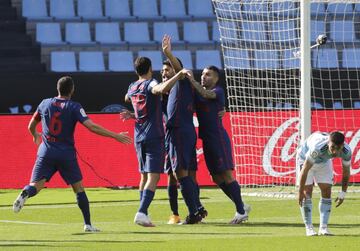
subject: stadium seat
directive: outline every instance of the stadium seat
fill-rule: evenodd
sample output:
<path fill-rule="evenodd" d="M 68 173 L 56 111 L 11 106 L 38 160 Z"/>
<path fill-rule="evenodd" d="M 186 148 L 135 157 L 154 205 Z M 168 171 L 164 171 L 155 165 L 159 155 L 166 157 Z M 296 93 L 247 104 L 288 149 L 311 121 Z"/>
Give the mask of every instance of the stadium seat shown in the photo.
<path fill-rule="evenodd" d="M 294 109 L 294 107 L 292 103 L 286 102 L 285 102 L 283 106 L 284 109 L 288 109 L 289 110 Z"/>
<path fill-rule="evenodd" d="M 82 17 L 85 20 L 103 20 L 107 19 L 103 14 L 101 0 L 77 0 L 78 6 L 78 16 Z"/>
<path fill-rule="evenodd" d="M 333 109 L 344 109 L 342 102 L 338 101 L 335 101 L 333 104 Z"/>
<path fill-rule="evenodd" d="M 50 16 L 54 17 L 56 21 L 57 20 L 71 20 L 73 21 L 80 20 L 80 17 L 76 16 L 75 15 L 75 11 L 74 4 L 73 0 L 50 0 Z"/>
<path fill-rule="evenodd" d="M 110 71 L 121 72 L 133 72 L 134 70 L 134 62 L 133 53 L 130 51 L 110 51 L 109 54 L 109 69 Z"/>
<path fill-rule="evenodd" d="M 290 18 L 297 17 L 298 13 L 298 8 L 296 7 L 296 3 L 293 1 L 280 1 L 278 2 L 273 2 L 271 5 L 271 14 L 276 17 L 288 17 Z"/>
<path fill-rule="evenodd" d="M 56 72 L 76 72 L 77 70 L 75 54 L 75 52 L 71 51 L 54 51 L 52 52 L 51 53 L 51 71 Z"/>
<path fill-rule="evenodd" d="M 221 34 L 223 39 L 224 43 L 231 43 L 235 44 L 239 39 L 239 32 L 238 34 L 239 29 L 237 25 L 237 22 L 219 20 L 219 26 L 217 25 L 218 32 L 217 30 L 217 32 Z M 219 43 L 220 41 L 220 36 L 219 38 Z M 220 30 L 219 32 L 219 28 L 220 26 Z"/>
<path fill-rule="evenodd" d="M 356 3 L 355 6 L 355 11 L 360 13 L 360 3 Z"/>
<path fill-rule="evenodd" d="M 268 4 L 260 1 L 256 2 L 255 2 L 251 0 L 244 0 L 243 3 L 243 10 L 242 12 L 244 16 L 244 18 L 247 18 L 255 16 L 261 19 L 262 19 L 265 17 L 269 16 Z"/>
<path fill-rule="evenodd" d="M 277 41 L 282 43 L 280 44 L 287 44 L 291 43 L 292 44 L 295 42 L 300 42 L 299 40 L 299 36 L 297 36 L 294 21 L 274 21 L 272 24 L 272 31 L 271 33 L 272 37 L 271 37 L 273 41 Z"/>
<path fill-rule="evenodd" d="M 353 108 L 358 109 L 360 109 L 360 101 L 355 101 L 353 107 Z"/>
<path fill-rule="evenodd" d="M 189 15 L 194 17 L 195 18 L 212 18 L 212 19 L 216 17 L 213 10 L 212 1 L 210 0 L 188 0 L 188 13 Z"/>
<path fill-rule="evenodd" d="M 323 107 L 320 103 L 316 102 L 311 102 L 311 108 L 316 109 L 323 109 Z"/>
<path fill-rule="evenodd" d="M 315 68 L 337 68 L 339 67 L 337 50 L 332 48 L 323 48 L 325 49 L 314 50 L 312 54 L 312 66 Z"/>
<path fill-rule="evenodd" d="M 258 21 L 243 21 L 242 24 L 242 36 L 245 41 L 254 42 L 261 42 L 267 40 L 266 35 L 265 29 L 264 22 Z"/>
<path fill-rule="evenodd" d="M 214 42 L 209 40 L 209 34 L 208 32 L 207 23 L 202 21 L 197 21 L 195 22 L 184 22 L 184 40 L 189 43 L 193 44 L 210 45 L 214 45 Z"/>
<path fill-rule="evenodd" d="M 89 23 L 66 23 L 66 27 L 65 31 L 66 41 L 70 43 L 70 44 L 85 45 L 93 45 L 96 43 L 91 40 Z"/>
<path fill-rule="evenodd" d="M 151 58 L 150 59 L 152 63 L 152 70 L 155 71 L 160 71 L 162 68 L 162 64 L 163 60 L 162 56 L 162 52 L 158 51 L 152 51 L 148 50 L 150 51 L 138 51 L 138 56 L 145 57 Z"/>
<path fill-rule="evenodd" d="M 157 42 L 151 41 L 150 42 L 150 37 L 149 33 L 148 24 L 147 22 L 126 22 L 124 25 L 124 40 L 128 42 L 131 45 L 141 44 L 146 45 L 155 45 L 156 43 Z"/>
<path fill-rule="evenodd" d="M 336 16 L 341 15 L 348 15 L 352 16 L 353 14 L 353 4 L 351 3 L 349 3 L 329 2 L 327 6 L 327 12 L 332 14 Z"/>
<path fill-rule="evenodd" d="M 224 52 L 225 57 L 224 58 L 224 68 L 233 69 L 251 69 L 250 60 L 248 53 L 248 51 L 246 50 L 225 49 Z M 241 60 L 238 59 L 240 58 Z"/>
<path fill-rule="evenodd" d="M 254 53 L 255 56 L 254 61 L 254 68 L 263 70 L 272 69 L 278 69 L 279 67 L 279 63 L 278 54 L 276 51 L 272 50 L 267 50 L 261 49 L 263 50 L 255 50 Z"/>
<path fill-rule="evenodd" d="M 219 26 L 217 22 L 218 21 L 213 21 L 212 24 L 212 40 L 216 42 L 220 43 L 220 35 Z"/>
<path fill-rule="evenodd" d="M 316 42 L 316 38 L 320 35 L 322 34 L 326 34 L 326 26 L 324 21 L 315 20 L 311 20 L 311 40 L 313 43 Z"/>
<path fill-rule="evenodd" d="M 154 27 L 154 41 L 155 41 L 161 44 L 162 40 L 162 39 L 165 34 L 170 35 L 172 44 L 175 45 L 184 45 L 184 41 L 180 41 L 179 39 L 179 35 L 177 23 L 175 22 L 154 22 L 153 29 Z"/>
<path fill-rule="evenodd" d="M 173 50 L 173 55 L 181 60 L 182 63 L 184 68 L 192 70 L 193 68 L 193 66 L 191 52 L 187 50 Z"/>
<path fill-rule="evenodd" d="M 220 52 L 219 50 L 197 50 L 196 53 L 196 69 L 198 70 L 202 70 L 206 67 L 210 65 L 214 65 L 220 69 L 224 68 L 222 66 Z"/>
<path fill-rule="evenodd" d="M 121 40 L 120 34 L 119 23 L 115 22 L 100 22 L 95 24 L 95 41 L 100 43 L 103 44 L 108 44 L 121 45 L 119 44 L 125 45 L 126 43 L 122 41 Z"/>
<path fill-rule="evenodd" d="M 349 20 L 345 20 L 347 21 L 334 21 L 330 22 L 330 39 L 334 41 L 335 42 L 352 42 L 356 41 L 354 25 L 354 22 Z"/>
<path fill-rule="evenodd" d="M 282 60 L 283 64 L 283 68 L 288 69 L 299 69 L 300 67 L 300 58 L 293 55 L 297 53 L 297 50 L 291 49 L 286 49 L 284 50 L 283 51 L 283 56 Z"/>
<path fill-rule="evenodd" d="M 103 72 L 105 71 L 105 67 L 103 53 L 100 51 L 83 51 L 79 53 L 79 70 L 85 72 Z"/>
<path fill-rule="evenodd" d="M 186 14 L 185 5 L 185 4 L 184 0 L 161 0 L 160 5 L 161 15 L 163 16 L 168 20 L 184 20 L 192 18 Z"/>
<path fill-rule="evenodd" d="M 320 2 L 312 2 L 311 5 L 311 16 L 316 17 L 323 17 L 325 14 L 326 13 L 325 4 Z"/>
<path fill-rule="evenodd" d="M 43 45 L 62 45 L 66 43 L 62 41 L 61 32 L 60 24 L 58 23 L 37 23 L 36 26 L 36 41 L 42 44 Z"/>
<path fill-rule="evenodd" d="M 105 16 L 109 17 L 112 20 L 122 20 L 126 21 L 135 20 L 136 18 L 130 14 L 129 0 L 105 0 Z"/>
<path fill-rule="evenodd" d="M 45 0 L 23 0 L 22 3 L 22 13 L 23 17 L 25 17 L 29 20 L 49 20 L 51 19 L 48 15 L 47 9 L 46 2 Z"/>
<path fill-rule="evenodd" d="M 133 0 L 133 15 L 143 20 L 145 19 L 149 19 L 153 21 L 163 19 L 163 17 L 159 15 L 157 4 L 157 1 L 155 0 Z"/>
<path fill-rule="evenodd" d="M 342 52 L 342 67 L 345 68 L 360 68 L 360 48 L 344 48 Z"/>

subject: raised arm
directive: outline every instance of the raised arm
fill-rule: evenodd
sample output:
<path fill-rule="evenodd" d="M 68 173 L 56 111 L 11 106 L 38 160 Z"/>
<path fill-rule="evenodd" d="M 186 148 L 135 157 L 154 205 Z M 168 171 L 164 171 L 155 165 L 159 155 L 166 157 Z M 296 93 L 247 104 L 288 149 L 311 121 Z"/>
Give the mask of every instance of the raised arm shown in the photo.
<path fill-rule="evenodd" d="M 178 80 L 182 78 L 185 72 L 186 71 L 182 70 L 177 73 L 173 77 L 166 81 L 156 85 L 152 87 L 151 92 L 155 95 L 165 94 L 168 93 Z"/>
<path fill-rule="evenodd" d="M 207 99 L 215 99 L 216 97 L 216 93 L 212 90 L 208 90 L 204 88 L 201 84 L 197 82 L 194 78 L 192 71 L 188 70 L 186 72 L 186 76 L 189 80 L 196 91 L 203 97 Z"/>
<path fill-rule="evenodd" d="M 177 59 L 172 53 L 171 46 L 171 37 L 168 35 L 164 35 L 162 42 L 162 48 L 163 52 L 165 55 L 169 60 L 171 64 L 175 71 L 176 72 L 178 72 L 183 68 L 180 63 Z"/>

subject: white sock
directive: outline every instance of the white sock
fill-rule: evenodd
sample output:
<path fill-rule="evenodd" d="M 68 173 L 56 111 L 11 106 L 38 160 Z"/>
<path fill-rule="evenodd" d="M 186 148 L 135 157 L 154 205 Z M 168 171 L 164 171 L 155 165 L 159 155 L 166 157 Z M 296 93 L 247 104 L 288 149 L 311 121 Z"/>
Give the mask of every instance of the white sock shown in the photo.
<path fill-rule="evenodd" d="M 330 214 L 331 210 L 331 206 L 332 202 L 331 198 L 321 198 L 319 202 L 319 206 L 320 220 L 320 227 L 326 227 L 328 224 Z"/>
<path fill-rule="evenodd" d="M 312 226 L 312 202 L 311 198 L 307 198 L 303 203 L 303 204 L 300 208 L 301 214 L 305 225 L 308 227 Z"/>

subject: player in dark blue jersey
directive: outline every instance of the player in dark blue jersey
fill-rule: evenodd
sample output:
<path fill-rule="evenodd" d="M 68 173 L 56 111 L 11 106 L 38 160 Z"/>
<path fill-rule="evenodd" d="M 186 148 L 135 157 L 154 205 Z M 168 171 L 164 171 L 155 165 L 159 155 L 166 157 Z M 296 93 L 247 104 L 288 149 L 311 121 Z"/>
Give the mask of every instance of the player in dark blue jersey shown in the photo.
<path fill-rule="evenodd" d="M 141 174 L 141 179 L 139 187 L 140 193 L 140 207 L 134 218 L 135 223 L 143 226 L 150 227 L 154 226 L 151 221 L 148 215 L 148 208 L 152 202 L 160 175 L 163 171 L 165 154 L 164 131 L 162 116 L 161 94 L 168 93 L 178 79 L 183 76 L 184 71 L 176 74 L 173 78 L 166 82 L 159 84 L 152 76 L 152 70 L 150 58 L 140 57 L 135 60 L 135 69 L 139 78 L 137 81 L 130 84 L 125 100 L 132 103 L 135 117 L 135 147 L 139 163 L 139 170 Z"/>
<path fill-rule="evenodd" d="M 225 193 L 234 203 L 236 207 L 236 211 L 235 216 L 230 223 L 237 224 L 242 222 L 248 219 L 248 215 L 249 207 L 245 211 L 241 195 L 240 186 L 233 176 L 233 163 L 230 139 L 222 123 L 222 119 L 218 115 L 219 111 L 222 111 L 225 105 L 225 97 L 223 89 L 218 84 L 220 72 L 218 68 L 214 66 L 209 66 L 203 70 L 200 84 L 195 80 L 191 71 L 188 71 L 187 76 L 197 93 L 195 101 L 197 116 L 199 123 L 199 136 L 202 140 L 205 159 L 208 168 L 213 180 Z"/>
<path fill-rule="evenodd" d="M 83 229 L 88 232 L 95 232 L 100 231 L 91 225 L 90 217 L 89 202 L 82 183 L 82 175 L 76 157 L 76 150 L 74 144 L 74 132 L 76 123 L 79 122 L 92 132 L 99 135 L 113 138 L 119 142 L 127 144 L 131 143 L 131 139 L 124 133 L 115 133 L 106 129 L 101 126 L 96 124 L 89 118 L 80 104 L 70 100 L 74 92 L 74 83 L 71 77 L 66 76 L 59 79 L 57 83 L 58 96 L 53 98 L 44 99 L 40 104 L 30 121 L 28 128 L 36 145 L 40 145 L 38 149 L 36 161 L 32 173 L 30 184 L 24 187 L 24 188 L 15 201 L 13 207 L 14 212 L 19 212 L 27 199 L 36 195 L 44 186 L 47 181 L 58 171 L 66 183 L 71 185 L 76 195 L 78 205 L 82 212 L 85 224 Z M 36 132 L 36 125 L 41 122 L 42 124 L 42 133 Z"/>
<path fill-rule="evenodd" d="M 180 184 L 180 188 L 185 202 L 189 210 L 189 214 L 183 223 L 186 224 L 193 224 L 198 223 L 201 219 L 207 215 L 207 211 L 202 206 L 199 199 L 199 187 L 194 179 L 191 178 L 189 172 L 192 170 L 196 169 L 196 133 L 193 122 L 193 102 L 194 92 L 192 87 L 187 79 L 180 79 L 171 90 L 168 97 L 167 112 L 168 120 L 166 125 L 169 135 L 169 155 L 173 171 L 176 175 L 176 177 Z M 165 35 L 162 42 L 163 52 L 170 62 L 175 72 L 182 70 L 182 67 L 179 61 L 172 53 L 171 48 L 171 41 L 170 37 Z"/>

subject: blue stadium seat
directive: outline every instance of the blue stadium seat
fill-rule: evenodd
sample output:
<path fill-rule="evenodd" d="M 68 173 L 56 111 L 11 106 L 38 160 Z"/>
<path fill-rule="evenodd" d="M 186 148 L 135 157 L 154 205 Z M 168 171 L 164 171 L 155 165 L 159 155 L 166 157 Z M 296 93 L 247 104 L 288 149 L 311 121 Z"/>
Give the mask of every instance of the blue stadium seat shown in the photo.
<path fill-rule="evenodd" d="M 206 67 L 210 65 L 214 65 L 220 69 L 224 68 L 222 66 L 220 52 L 219 50 L 197 50 L 196 53 L 196 69 L 198 70 L 202 70 Z"/>
<path fill-rule="evenodd" d="M 178 20 L 176 19 L 183 20 L 190 19 L 191 17 L 186 14 L 185 5 L 184 0 L 161 0 L 160 5 L 161 15 L 163 16 L 168 20 Z"/>
<path fill-rule="evenodd" d="M 195 18 L 215 18 L 216 17 L 213 10 L 212 1 L 210 0 L 188 0 L 188 14 L 194 17 Z"/>
<path fill-rule="evenodd" d="M 162 68 L 162 61 L 163 63 L 162 53 L 159 51 L 154 51 L 149 50 L 145 51 L 138 51 L 138 56 L 145 57 L 151 58 L 150 59 L 152 63 L 152 70 L 155 71 L 160 71 Z"/>
<path fill-rule="evenodd" d="M 355 6 L 355 10 L 356 12 L 360 12 L 360 3 L 356 3 Z"/>
<path fill-rule="evenodd" d="M 360 109 L 360 101 L 355 101 L 353 107 L 355 109 Z"/>
<path fill-rule="evenodd" d="M 265 17 L 269 16 L 268 4 L 260 1 L 256 2 L 255 2 L 251 0 L 243 0 L 243 10 L 242 12 L 245 18 L 250 18 L 248 17 L 256 16 L 262 19 Z"/>
<path fill-rule="evenodd" d="M 311 20 L 311 40 L 312 42 L 316 42 L 316 38 L 320 35 L 322 34 L 326 34 L 326 25 L 324 21 L 315 20 Z"/>
<path fill-rule="evenodd" d="M 89 23 L 66 23 L 65 35 L 66 39 L 65 40 L 71 44 L 86 45 L 93 45 L 96 43 L 91 40 Z"/>
<path fill-rule="evenodd" d="M 163 19 L 163 17 L 159 15 L 157 4 L 157 1 L 155 0 L 133 0 L 133 15 L 143 20 L 144 19 L 149 19 L 153 21 Z"/>
<path fill-rule="evenodd" d="M 134 45 L 138 44 L 149 45 L 155 45 L 156 43 L 155 41 L 151 41 L 150 38 L 148 24 L 147 22 L 126 22 L 124 25 L 124 40 Z"/>
<path fill-rule="evenodd" d="M 36 41 L 42 44 L 43 45 L 62 45 L 66 43 L 62 41 L 61 32 L 60 24 L 58 23 L 37 23 L 36 26 Z"/>
<path fill-rule="evenodd" d="M 360 68 L 360 48 L 344 48 L 342 52 L 342 67 L 347 68 Z"/>
<path fill-rule="evenodd" d="M 330 39 L 334 41 L 335 42 L 352 42 L 356 41 L 354 25 L 354 22 L 349 20 L 345 20 L 347 21 L 334 21 L 330 22 Z"/>
<path fill-rule="evenodd" d="M 134 62 L 133 53 L 130 51 L 110 51 L 109 54 L 109 69 L 110 71 L 121 72 L 133 72 L 134 70 Z"/>
<path fill-rule="evenodd" d="M 57 20 L 71 20 L 73 21 L 80 20 L 80 17 L 76 16 L 75 15 L 75 11 L 74 4 L 73 0 L 50 0 L 50 16 L 54 17 L 56 21 Z"/>
<path fill-rule="evenodd" d="M 297 17 L 298 13 L 298 9 L 295 2 L 293 1 L 281 1 L 277 2 L 273 2 L 271 5 L 271 13 L 273 16 L 280 17 L 288 17 L 292 18 L 293 17 Z"/>
<path fill-rule="evenodd" d="M 216 42 L 220 43 L 220 35 L 219 26 L 217 22 L 218 21 L 213 21 L 212 24 L 212 40 Z"/>
<path fill-rule="evenodd" d="M 283 52 L 283 68 L 288 69 L 299 69 L 300 67 L 300 58 L 293 55 L 297 53 L 297 51 L 293 49 L 285 49 Z"/>
<path fill-rule="evenodd" d="M 266 40 L 267 40 L 266 35 L 265 29 L 264 22 L 258 21 L 243 21 L 242 24 L 242 36 L 245 41 L 254 42 L 262 42 Z"/>
<path fill-rule="evenodd" d="M 187 50 L 173 50 L 173 55 L 181 60 L 182 63 L 184 68 L 192 70 L 193 68 L 193 66 L 191 52 Z"/>
<path fill-rule="evenodd" d="M 333 48 L 322 48 L 324 49 L 320 49 L 312 51 L 312 66 L 315 68 L 338 68 L 339 66 L 337 50 Z"/>
<path fill-rule="evenodd" d="M 318 102 L 311 102 L 311 108 L 316 109 L 323 109 L 323 106 Z"/>
<path fill-rule="evenodd" d="M 126 43 L 121 40 L 120 34 L 119 23 L 115 22 L 100 22 L 95 24 L 95 41 L 104 44 L 125 45 Z"/>
<path fill-rule="evenodd" d="M 183 45 L 184 43 L 184 41 L 180 41 L 179 39 L 179 35 L 177 23 L 175 22 L 154 22 L 153 29 L 154 27 L 154 41 L 161 43 L 162 41 L 163 36 L 166 34 L 171 36 L 171 40 L 172 44 L 177 45 Z"/>
<path fill-rule="evenodd" d="M 76 72 L 77 70 L 75 54 L 75 52 L 71 51 L 55 51 L 51 52 L 51 65 L 50 67 L 52 72 Z"/>
<path fill-rule="evenodd" d="M 217 32 L 221 34 L 222 38 L 224 43 L 233 43 L 233 44 L 237 43 L 239 38 L 239 34 L 238 33 L 239 29 L 237 26 L 237 22 L 219 20 L 219 25 L 218 23 L 217 30 L 219 26 L 220 28 L 220 32 L 219 30 Z"/>
<path fill-rule="evenodd" d="M 230 49 L 225 49 L 224 52 L 225 57 L 224 58 L 224 64 L 225 68 L 232 69 L 251 69 L 250 60 L 248 53 L 248 51 L 246 50 L 238 49 L 240 50 Z"/>
<path fill-rule="evenodd" d="M 78 16 L 79 16 L 86 20 L 106 20 L 107 18 L 103 15 L 102 6 L 101 0 L 77 0 L 78 6 Z"/>
<path fill-rule="evenodd" d="M 292 103 L 286 102 L 285 102 L 283 106 L 284 109 L 288 109 L 289 110 L 294 109 L 294 107 Z"/>
<path fill-rule="evenodd" d="M 311 5 L 311 16 L 316 17 L 316 16 L 321 17 L 325 15 L 326 13 L 325 4 L 320 2 L 312 2 Z"/>
<path fill-rule="evenodd" d="M 329 2 L 327 6 L 327 12 L 331 13 L 332 14 L 337 16 L 338 15 L 353 15 L 353 4 L 351 3 L 349 3 Z"/>
<path fill-rule="evenodd" d="M 46 2 L 45 0 L 23 0 L 22 3 L 22 13 L 23 17 L 25 17 L 30 20 L 49 20 L 51 19 L 48 15 L 47 9 Z"/>
<path fill-rule="evenodd" d="M 280 20 L 282 21 L 274 21 L 272 24 L 272 40 L 275 41 L 281 42 L 283 44 L 287 44 L 291 43 L 292 45 L 295 41 L 299 42 L 299 36 L 297 36 L 295 28 L 295 24 L 294 21 L 284 21 Z"/>
<path fill-rule="evenodd" d="M 214 42 L 209 40 L 209 35 L 208 30 L 207 23 L 202 21 L 197 21 L 195 22 L 184 22 L 184 40 L 189 43 L 194 44 L 210 45 L 214 45 Z"/>
<path fill-rule="evenodd" d="M 126 21 L 135 20 L 136 18 L 130 14 L 129 0 L 105 0 L 105 16 L 109 17 L 112 20 L 122 20 Z"/>
<path fill-rule="evenodd" d="M 83 51 L 79 53 L 79 71 L 88 72 L 103 72 L 105 71 L 105 67 L 103 53 L 100 51 Z"/>
<path fill-rule="evenodd" d="M 280 68 L 279 65 L 278 52 L 277 52 L 273 50 L 255 50 L 254 53 L 254 68 L 263 70 L 270 69 L 276 69 Z"/>
<path fill-rule="evenodd" d="M 338 101 L 335 101 L 333 104 L 333 109 L 344 109 L 342 102 Z"/>

